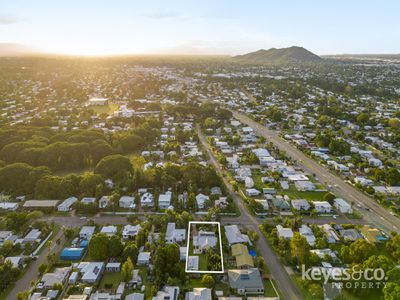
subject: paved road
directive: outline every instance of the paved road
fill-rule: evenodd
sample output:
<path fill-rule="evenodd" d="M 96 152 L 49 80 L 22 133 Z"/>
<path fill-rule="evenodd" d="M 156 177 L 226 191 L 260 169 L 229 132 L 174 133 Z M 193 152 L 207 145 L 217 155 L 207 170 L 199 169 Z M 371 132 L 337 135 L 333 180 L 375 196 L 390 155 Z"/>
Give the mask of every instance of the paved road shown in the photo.
<path fill-rule="evenodd" d="M 60 230 L 55 237 L 53 237 L 50 247 L 44 245 L 44 248 L 38 257 L 36 261 L 33 261 L 29 268 L 25 273 L 22 278 L 21 278 L 16 282 L 14 287 L 8 295 L 5 300 L 13 300 L 17 299 L 17 294 L 22 291 L 30 290 L 31 286 L 31 282 L 32 280 L 36 281 L 38 278 L 38 269 L 39 265 L 46 262 L 46 257 L 48 253 L 60 251 L 64 243 L 63 232 L 64 231 Z M 58 245 L 56 242 L 60 238 L 62 239 Z"/>
<path fill-rule="evenodd" d="M 207 152 L 210 162 L 222 176 L 224 182 L 233 198 L 241 213 L 240 217 L 233 218 L 241 224 L 246 224 L 251 229 L 257 232 L 259 239 L 257 242 L 262 255 L 271 274 L 284 298 L 287 300 L 304 299 L 300 291 L 290 277 L 286 270 L 260 230 L 258 226 L 261 222 L 260 220 L 251 215 L 244 205 L 242 200 L 238 193 L 234 192 L 232 186 L 224 175 L 224 172 L 209 148 L 204 136 L 198 126 L 197 128 L 198 134 L 200 140 Z"/>
<path fill-rule="evenodd" d="M 262 136 L 272 143 L 281 150 L 286 152 L 287 155 L 296 160 L 300 167 L 311 174 L 315 174 L 317 179 L 322 183 L 332 186 L 335 193 L 341 197 L 367 208 L 371 210 L 369 211 L 365 209 L 360 210 L 366 220 L 370 223 L 388 233 L 392 231 L 398 231 L 400 228 L 400 219 L 389 212 L 389 211 L 382 207 L 371 198 L 343 181 L 340 177 L 336 176 L 312 159 L 308 157 L 294 146 L 287 141 L 281 138 L 276 131 L 271 130 L 265 127 L 243 114 L 236 111 L 232 111 L 235 118 L 236 118 L 248 126 L 252 127 L 256 134 Z"/>

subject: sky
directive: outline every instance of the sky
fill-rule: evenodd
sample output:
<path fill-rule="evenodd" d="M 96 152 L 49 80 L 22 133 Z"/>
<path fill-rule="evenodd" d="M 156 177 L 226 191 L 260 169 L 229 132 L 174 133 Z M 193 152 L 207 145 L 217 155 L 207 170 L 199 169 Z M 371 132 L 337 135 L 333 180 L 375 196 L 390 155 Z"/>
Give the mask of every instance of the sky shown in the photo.
<path fill-rule="evenodd" d="M 158 54 L 223 54 L 234 55 L 262 49 L 288 47 L 293 45 L 302 46 L 319 55 L 361 53 L 400 53 L 400 1 L 396 0 L 375 1 L 371 0 L 300 0 L 166 0 L 162 1 L 146 0 L 139 1 L 133 0 L 0 0 L 0 43 L 12 43 L 27 46 L 42 52 L 79 55 Z"/>

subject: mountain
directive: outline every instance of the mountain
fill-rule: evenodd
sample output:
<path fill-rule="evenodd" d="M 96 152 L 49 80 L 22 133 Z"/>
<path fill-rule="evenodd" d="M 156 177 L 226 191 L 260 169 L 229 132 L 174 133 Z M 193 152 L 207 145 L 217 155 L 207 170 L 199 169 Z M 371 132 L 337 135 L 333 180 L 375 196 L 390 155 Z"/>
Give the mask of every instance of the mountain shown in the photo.
<path fill-rule="evenodd" d="M 302 47 L 293 46 L 288 48 L 279 48 L 281 49 L 273 48 L 266 50 L 262 49 L 260 50 L 242 55 L 234 56 L 233 59 L 239 62 L 256 63 L 278 63 L 301 62 L 318 62 L 322 61 L 322 58 L 315 54 Z"/>
<path fill-rule="evenodd" d="M 0 57 L 11 57 L 29 55 L 39 53 L 34 49 L 29 47 L 21 44 L 11 43 L 0 43 Z"/>

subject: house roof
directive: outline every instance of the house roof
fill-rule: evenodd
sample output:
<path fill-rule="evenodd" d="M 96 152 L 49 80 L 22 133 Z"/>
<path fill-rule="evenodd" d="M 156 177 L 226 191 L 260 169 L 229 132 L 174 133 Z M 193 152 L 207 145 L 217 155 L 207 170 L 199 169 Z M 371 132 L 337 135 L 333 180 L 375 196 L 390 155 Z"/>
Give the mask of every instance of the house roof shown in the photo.
<path fill-rule="evenodd" d="M 242 289 L 257 288 L 262 289 L 264 288 L 260 272 L 257 268 L 250 268 L 252 269 L 242 270 L 228 270 L 228 277 L 231 288 L 238 289 Z"/>
<path fill-rule="evenodd" d="M 232 254 L 235 258 L 237 267 L 247 266 L 254 267 L 254 263 L 252 258 L 249 254 L 247 246 L 243 244 L 236 244 L 232 245 Z"/>

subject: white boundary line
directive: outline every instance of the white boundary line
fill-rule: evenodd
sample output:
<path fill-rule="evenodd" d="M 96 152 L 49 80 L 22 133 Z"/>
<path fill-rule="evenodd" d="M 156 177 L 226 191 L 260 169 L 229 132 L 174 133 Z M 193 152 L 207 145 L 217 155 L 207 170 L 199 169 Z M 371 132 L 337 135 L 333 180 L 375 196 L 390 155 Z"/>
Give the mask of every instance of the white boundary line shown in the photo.
<path fill-rule="evenodd" d="M 224 272 L 224 263 L 222 247 L 222 240 L 221 233 L 220 222 L 200 221 L 190 221 L 189 224 L 188 230 L 187 249 L 186 253 L 185 272 L 188 273 L 197 273 L 204 274 L 208 273 L 213 274 L 223 274 Z M 191 231 L 191 225 L 193 224 L 205 224 L 216 225 L 218 226 L 219 236 L 220 252 L 221 260 L 221 264 L 222 270 L 220 271 L 212 271 L 192 270 L 188 270 L 188 266 L 189 248 L 190 239 Z"/>

